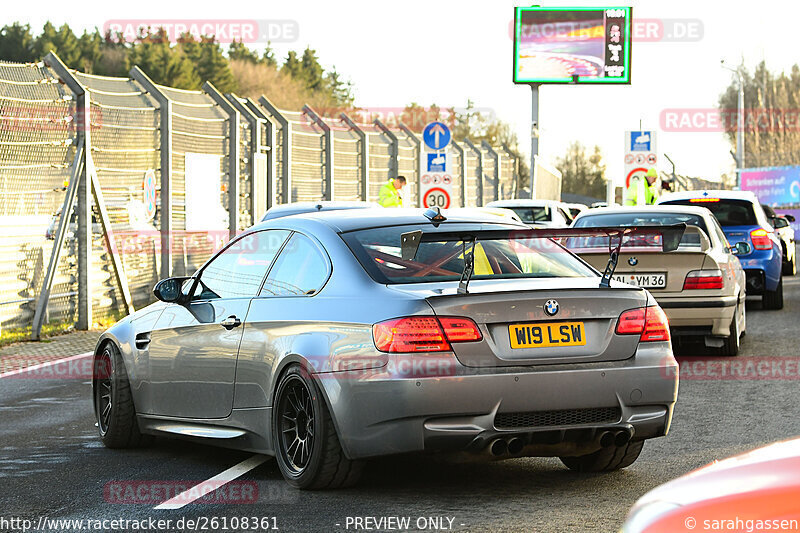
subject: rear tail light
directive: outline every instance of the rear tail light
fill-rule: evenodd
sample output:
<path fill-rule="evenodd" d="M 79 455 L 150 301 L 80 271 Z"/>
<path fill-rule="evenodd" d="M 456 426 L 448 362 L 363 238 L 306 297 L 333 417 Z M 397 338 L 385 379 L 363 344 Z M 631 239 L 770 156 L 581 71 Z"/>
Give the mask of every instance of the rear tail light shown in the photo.
<path fill-rule="evenodd" d="M 636 334 L 640 335 L 640 342 L 666 341 L 670 340 L 669 326 L 667 318 L 662 309 L 658 306 L 651 306 L 644 308 L 638 308 L 625 311 L 620 316 L 615 330 L 618 335 L 627 335 Z"/>
<path fill-rule="evenodd" d="M 723 283 L 722 274 L 721 270 L 698 270 L 694 271 L 690 271 L 687 275 L 683 286 L 683 290 L 712 289 L 723 289 Z"/>
<path fill-rule="evenodd" d="M 373 325 L 373 339 L 378 350 L 385 352 L 395 352 L 404 353 L 448 351 L 452 349 L 449 343 L 474 341 L 481 340 L 482 336 L 475 322 L 468 318 L 462 317 L 453 317 L 413 316 L 389 320 Z"/>
<path fill-rule="evenodd" d="M 750 236 L 754 248 L 760 250 L 766 250 L 772 248 L 772 243 L 768 231 L 762 228 L 751 230 Z"/>

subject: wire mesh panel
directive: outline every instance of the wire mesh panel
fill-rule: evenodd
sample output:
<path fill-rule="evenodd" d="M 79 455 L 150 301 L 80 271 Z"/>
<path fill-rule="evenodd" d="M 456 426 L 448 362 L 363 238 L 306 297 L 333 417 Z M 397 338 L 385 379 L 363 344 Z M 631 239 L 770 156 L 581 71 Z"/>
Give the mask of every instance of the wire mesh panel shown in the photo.
<path fill-rule="evenodd" d="M 239 200 L 239 215 L 237 224 L 237 228 L 242 229 L 248 228 L 256 222 L 259 215 L 254 214 L 253 197 L 254 174 L 253 169 L 253 138 L 254 132 L 251 123 L 240 116 L 239 125 L 239 184 L 238 188 Z"/>
<path fill-rule="evenodd" d="M 290 122 L 292 130 L 292 144 L 291 148 L 292 160 L 291 201 L 295 202 L 304 201 L 318 201 L 323 199 L 325 191 L 324 157 L 325 143 L 323 130 L 304 113 L 284 111 L 284 115 Z"/>
<path fill-rule="evenodd" d="M 30 326 L 35 305 L 52 249 L 54 230 L 62 204 L 74 157 L 76 106 L 73 96 L 51 71 L 41 64 L 20 64 L 0 62 L 0 233 L 0 319 L 3 327 Z M 76 262 L 74 238 L 67 238 L 51 291 L 50 320 L 73 320 L 77 309 L 77 280 L 74 268 Z M 71 221 L 67 229 L 74 234 L 77 224 Z"/>
<path fill-rule="evenodd" d="M 334 184 L 334 200 L 355 201 L 360 200 L 361 188 L 360 176 L 362 171 L 360 154 L 362 149 L 360 137 L 350 129 L 343 126 L 336 125 L 333 134 L 334 164 L 333 168 Z"/>
<path fill-rule="evenodd" d="M 380 189 L 388 180 L 390 176 L 391 160 L 391 139 L 377 127 L 373 125 L 365 125 L 361 127 L 367 135 L 367 139 L 369 143 L 369 182 L 368 201 L 378 202 L 379 194 Z"/>
<path fill-rule="evenodd" d="M 515 194 L 514 189 L 514 185 L 516 182 L 516 162 L 514 158 L 504 151 L 500 153 L 500 199 L 513 199 Z"/>
<path fill-rule="evenodd" d="M 478 168 L 478 157 L 468 146 L 464 145 L 464 157 L 466 168 L 466 205 L 471 207 L 481 205 L 478 200 L 478 180 L 477 176 Z"/>
<path fill-rule="evenodd" d="M 483 154 L 483 198 L 484 204 L 488 203 L 498 198 L 497 194 L 499 184 L 495 174 L 496 162 L 494 154 L 491 151 L 484 147 L 480 147 L 481 151 Z"/>
<path fill-rule="evenodd" d="M 398 175 L 406 176 L 407 184 L 403 189 L 404 203 L 404 207 L 416 207 L 419 205 L 418 200 L 419 163 L 416 144 L 412 138 L 403 131 L 399 130 L 394 132 L 398 139 Z"/>
<path fill-rule="evenodd" d="M 73 76 L 86 88 L 90 98 L 90 119 L 91 129 L 90 152 L 96 168 L 98 180 L 115 237 L 115 246 L 124 266 L 134 306 L 143 306 L 151 301 L 151 290 L 158 277 L 157 259 L 159 247 L 154 205 L 148 206 L 145 191 L 146 176 L 151 172 L 159 183 L 159 156 L 160 122 L 157 102 L 131 79 L 103 77 L 72 72 Z M 103 250 L 102 231 L 97 213 L 94 214 L 93 235 L 95 252 L 100 248 L 100 255 L 95 254 L 94 263 L 101 265 L 103 276 L 93 278 L 93 295 L 97 296 L 100 289 L 106 300 L 95 302 L 94 307 L 99 314 L 117 307 L 121 297 L 112 283 L 110 259 Z"/>
<path fill-rule="evenodd" d="M 171 237 L 173 270 L 176 275 L 190 274 L 205 262 L 226 238 L 228 225 L 228 191 L 230 187 L 229 135 L 230 121 L 228 116 L 205 92 L 181 90 L 160 86 L 160 90 L 172 101 L 172 161 L 171 180 L 173 208 L 172 215 L 173 233 Z M 187 209 L 186 198 L 186 170 L 187 153 L 189 159 L 195 154 L 216 156 L 220 157 L 219 180 L 211 183 L 199 183 L 191 185 L 200 188 L 219 187 L 221 209 L 207 213 L 206 226 L 216 231 L 187 229 L 186 220 Z"/>

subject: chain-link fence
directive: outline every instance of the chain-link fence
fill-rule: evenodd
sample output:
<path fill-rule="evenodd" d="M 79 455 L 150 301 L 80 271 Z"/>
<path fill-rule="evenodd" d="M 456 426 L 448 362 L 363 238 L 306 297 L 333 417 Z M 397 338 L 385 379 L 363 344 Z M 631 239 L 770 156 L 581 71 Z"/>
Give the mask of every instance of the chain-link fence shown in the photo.
<path fill-rule="evenodd" d="M 264 96 L 256 100 L 221 94 L 207 82 L 201 91 L 180 90 L 155 84 L 136 66 L 127 78 L 100 77 L 67 69 L 53 53 L 40 64 L 0 63 L 0 226 L 4 232 L 0 238 L 0 320 L 3 327 L 30 326 L 41 299 L 45 320 L 73 321 L 82 311 L 89 319 L 152 302 L 152 285 L 165 276 L 190 274 L 233 235 L 260 220 L 265 210 L 278 203 L 327 200 L 378 201 L 379 190 L 391 176 L 404 175 L 409 185 L 403 190 L 405 206 L 419 206 L 421 136 L 401 124 L 388 126 L 377 120 L 369 124 L 357 123 L 344 113 L 335 117 L 321 116 L 307 105 L 301 110 L 279 110 Z M 482 205 L 494 199 L 514 197 L 518 163 L 508 150 L 462 139 L 449 147 L 454 206 Z M 58 265 L 48 266 L 53 250 L 59 251 Z M 91 229 L 79 228 L 79 220 L 91 220 Z M 82 274 L 78 264 L 88 264 L 89 274 Z"/>

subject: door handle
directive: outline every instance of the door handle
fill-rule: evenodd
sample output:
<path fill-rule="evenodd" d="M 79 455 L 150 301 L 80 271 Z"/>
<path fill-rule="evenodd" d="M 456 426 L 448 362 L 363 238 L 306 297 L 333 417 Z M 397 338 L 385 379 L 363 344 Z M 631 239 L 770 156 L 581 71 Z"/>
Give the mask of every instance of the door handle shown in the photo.
<path fill-rule="evenodd" d="M 234 315 L 232 315 L 221 321 L 221 325 L 228 330 L 230 330 L 241 325 L 241 320 Z"/>

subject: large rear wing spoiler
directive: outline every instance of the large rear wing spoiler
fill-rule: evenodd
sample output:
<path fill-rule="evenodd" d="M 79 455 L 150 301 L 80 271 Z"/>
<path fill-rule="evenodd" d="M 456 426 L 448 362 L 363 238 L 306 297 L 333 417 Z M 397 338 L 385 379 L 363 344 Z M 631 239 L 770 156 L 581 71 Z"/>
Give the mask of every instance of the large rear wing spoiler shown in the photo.
<path fill-rule="evenodd" d="M 661 251 L 671 252 L 677 249 L 687 227 L 684 222 L 676 225 L 664 226 L 566 228 L 541 228 L 519 229 L 515 228 L 503 229 L 452 231 L 438 231 L 426 232 L 419 230 L 403 233 L 401 237 L 401 254 L 403 260 L 414 260 L 421 242 L 443 242 L 452 241 L 461 242 L 464 247 L 464 267 L 459 286 L 459 292 L 466 293 L 473 270 L 475 243 L 479 240 L 515 239 L 548 239 L 582 237 L 607 237 L 609 241 L 608 249 L 609 259 L 600 281 L 600 287 L 609 287 L 611 278 L 617 265 L 618 256 L 625 237 L 636 235 L 661 235 Z"/>

